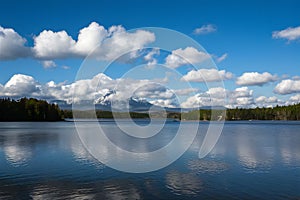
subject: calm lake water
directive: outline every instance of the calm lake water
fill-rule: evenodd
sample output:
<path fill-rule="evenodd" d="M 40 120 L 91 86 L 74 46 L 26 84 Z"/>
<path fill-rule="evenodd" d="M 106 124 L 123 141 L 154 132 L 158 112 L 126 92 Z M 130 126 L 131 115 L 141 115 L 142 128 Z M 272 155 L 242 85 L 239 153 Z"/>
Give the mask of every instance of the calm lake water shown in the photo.
<path fill-rule="evenodd" d="M 276 121 L 250 122 L 227 122 L 224 126 L 223 132 L 217 144 L 211 153 L 203 159 L 198 159 L 198 151 L 203 139 L 202 134 L 208 128 L 208 123 L 201 122 L 199 134 L 190 148 L 182 157 L 167 167 L 155 172 L 136 174 L 120 172 L 105 166 L 93 158 L 84 148 L 79 139 L 73 122 L 55 122 L 51 123 L 27 122 L 0 123 L 0 199 L 300 199 L 300 122 L 281 122 Z M 160 148 L 164 143 L 168 143 L 175 135 L 179 122 L 168 122 L 163 130 L 163 136 L 152 140 L 148 143 L 142 142 L 135 147 L 135 151 Z M 118 131 L 116 125 L 112 122 L 102 122 L 107 131 L 111 133 L 111 138 L 124 148 L 131 148 L 133 142 L 125 137 L 118 140 Z M 185 122 L 184 126 L 188 126 L 196 122 Z M 98 122 L 81 122 L 94 124 Z"/>

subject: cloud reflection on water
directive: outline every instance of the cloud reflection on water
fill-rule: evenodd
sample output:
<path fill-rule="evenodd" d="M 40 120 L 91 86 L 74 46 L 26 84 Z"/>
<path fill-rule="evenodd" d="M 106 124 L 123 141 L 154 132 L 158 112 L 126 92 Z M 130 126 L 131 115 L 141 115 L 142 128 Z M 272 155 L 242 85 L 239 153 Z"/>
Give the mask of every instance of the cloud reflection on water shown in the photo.
<path fill-rule="evenodd" d="M 26 145 L 19 144 L 19 139 L 16 137 L 13 138 L 9 137 L 6 141 L 3 148 L 7 162 L 16 167 L 26 165 L 29 160 L 32 156 L 32 151 L 30 147 Z"/>

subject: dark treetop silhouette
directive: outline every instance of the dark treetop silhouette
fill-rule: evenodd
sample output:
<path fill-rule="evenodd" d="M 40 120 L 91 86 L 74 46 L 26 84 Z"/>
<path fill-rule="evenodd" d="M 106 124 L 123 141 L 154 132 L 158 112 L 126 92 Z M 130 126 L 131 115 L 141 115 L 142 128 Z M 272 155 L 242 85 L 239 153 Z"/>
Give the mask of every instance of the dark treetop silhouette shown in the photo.
<path fill-rule="evenodd" d="M 18 100 L 7 98 L 0 99 L 0 121 L 60 121 L 66 118 L 73 118 L 72 110 L 60 110 L 59 106 L 55 104 L 50 104 L 44 100 L 39 100 L 32 98 L 22 98 Z M 300 120 L 300 104 L 294 104 L 296 105 L 282 106 L 277 106 L 273 108 L 244 108 L 226 109 L 226 120 Z M 207 109 L 202 109 L 200 110 L 193 110 L 185 113 L 173 112 L 169 112 L 163 117 L 185 120 L 195 119 L 202 120 L 216 120 L 211 118 L 211 110 Z M 149 114 L 146 110 L 145 112 L 130 112 L 130 118 L 149 118 Z M 98 118 L 113 118 L 112 111 L 105 111 L 97 110 L 96 114 Z M 90 112 L 84 111 L 78 111 L 81 118 L 90 118 Z M 121 112 L 114 115 L 125 119 L 129 115 L 123 115 L 126 114 Z M 162 117 L 159 112 L 152 116 L 158 118 Z M 220 114 L 225 110 L 219 110 Z"/>

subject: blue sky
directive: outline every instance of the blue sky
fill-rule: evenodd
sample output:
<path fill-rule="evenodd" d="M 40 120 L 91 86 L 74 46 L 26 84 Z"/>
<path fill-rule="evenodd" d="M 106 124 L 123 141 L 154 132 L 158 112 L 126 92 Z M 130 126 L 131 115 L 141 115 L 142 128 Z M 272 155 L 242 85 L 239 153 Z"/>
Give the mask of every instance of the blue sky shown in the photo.
<path fill-rule="evenodd" d="M 300 2 L 296 0 L 274 1 L 222 1 L 218 0 L 182 1 L 88 1 L 55 1 L 7 1 L 1 3 L 0 26 L 5 29 L 11 28 L 23 38 L 27 40 L 25 47 L 34 47 L 34 38 L 44 30 L 51 30 L 55 32 L 64 31 L 76 41 L 80 30 L 95 22 L 107 29 L 115 25 L 120 25 L 127 30 L 143 27 L 161 27 L 175 30 L 187 35 L 195 40 L 204 47 L 209 54 L 214 55 L 218 69 L 232 73 L 234 76 L 225 81 L 226 90 L 232 91 L 241 87 L 247 87 L 249 95 L 244 97 L 249 98 L 251 89 L 253 90 L 251 96 L 253 105 L 258 105 L 255 99 L 261 96 L 277 98 L 276 102 L 268 101 L 275 104 L 298 103 L 297 96 L 300 91 L 300 84 L 295 76 L 300 76 L 300 42 L 299 44 L 300 34 L 296 28 L 300 26 Z M 44 59 L 33 57 L 13 56 L 13 59 L 0 59 L 0 84 L 4 85 L 16 74 L 24 74 L 32 77 L 41 84 L 45 84 L 50 81 L 57 83 L 64 82 L 68 84 L 73 83 L 77 72 L 82 62 L 83 57 L 66 56 L 48 59 L 55 63 L 46 68 L 43 64 Z M 241 76 L 246 72 L 261 73 L 267 72 L 278 79 L 274 80 L 270 79 L 263 84 L 236 84 L 237 78 Z M 195 29 L 211 26 L 215 29 L 203 34 L 195 34 Z M 272 35 L 276 31 L 284 31 L 290 27 L 295 29 L 294 33 L 280 34 L 276 36 Z M 220 62 L 216 61 L 223 55 L 227 55 L 225 59 Z M 1 48 L 0 42 L 0 51 L 4 52 L 5 48 Z M 262 105 L 267 105 L 267 102 L 261 101 Z M 288 79 L 293 82 L 281 82 Z M 290 34 L 297 34 L 292 39 Z M 294 101 L 289 99 L 295 95 Z M 277 92 L 273 92 L 277 86 Z"/>

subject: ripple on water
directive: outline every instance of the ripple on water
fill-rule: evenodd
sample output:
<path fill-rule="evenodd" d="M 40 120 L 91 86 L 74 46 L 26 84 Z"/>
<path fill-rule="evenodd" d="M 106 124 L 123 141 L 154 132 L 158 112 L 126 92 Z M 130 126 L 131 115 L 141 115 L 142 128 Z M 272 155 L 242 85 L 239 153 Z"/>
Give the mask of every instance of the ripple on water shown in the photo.
<path fill-rule="evenodd" d="M 26 166 L 29 159 L 32 157 L 32 153 L 29 148 L 24 147 L 17 145 L 13 144 L 11 145 L 7 145 L 3 148 L 6 158 L 6 159 L 8 162 L 10 164 L 15 167 L 19 167 Z"/>
<path fill-rule="evenodd" d="M 195 159 L 197 160 L 192 160 L 188 162 L 188 168 L 197 173 L 219 173 L 225 171 L 229 169 L 229 165 L 226 163 L 218 161 L 209 160 L 205 160 Z"/>
<path fill-rule="evenodd" d="M 200 179 L 199 177 L 195 176 L 195 174 L 191 173 L 184 173 L 177 171 L 172 171 L 166 174 L 166 186 L 170 191 L 176 195 L 195 195 L 201 191 L 203 190 L 203 183 Z"/>
<path fill-rule="evenodd" d="M 115 181 L 110 181 L 105 183 L 104 188 L 105 199 L 141 199 L 141 197 L 140 193 L 137 188 L 126 180 L 113 180 Z"/>
<path fill-rule="evenodd" d="M 244 156 L 243 159 L 240 159 L 239 162 L 243 168 L 247 173 L 269 173 L 272 168 L 272 164 L 273 160 L 271 159 L 258 159 L 254 160 L 251 158 Z"/>
<path fill-rule="evenodd" d="M 67 183 L 64 184 L 66 184 L 66 188 L 62 189 L 59 182 L 57 185 L 52 185 L 52 183 L 48 184 L 35 186 L 30 194 L 30 198 L 34 200 L 37 199 L 64 199 L 94 199 L 95 194 L 91 194 L 91 191 L 87 189 L 78 188 L 78 186 L 76 187 Z"/>

